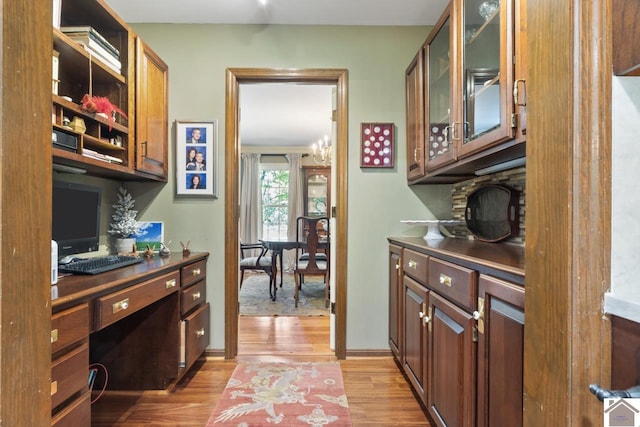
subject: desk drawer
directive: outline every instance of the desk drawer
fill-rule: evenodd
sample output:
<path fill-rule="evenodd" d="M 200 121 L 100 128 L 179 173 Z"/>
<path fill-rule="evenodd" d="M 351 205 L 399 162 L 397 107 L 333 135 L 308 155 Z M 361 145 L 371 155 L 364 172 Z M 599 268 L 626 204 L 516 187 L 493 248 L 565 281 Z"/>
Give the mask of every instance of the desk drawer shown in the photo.
<path fill-rule="evenodd" d="M 52 315 L 51 324 L 51 335 L 52 353 L 59 351 L 70 345 L 80 341 L 88 336 L 89 332 L 89 315 L 88 304 L 84 303 L 75 307 L 68 309 Z"/>
<path fill-rule="evenodd" d="M 209 327 L 210 305 L 207 303 L 185 318 L 184 322 L 185 358 L 185 365 L 187 370 L 194 363 L 207 347 L 209 343 Z"/>
<path fill-rule="evenodd" d="M 95 330 L 99 330 L 153 303 L 178 290 L 179 273 L 176 271 L 142 283 L 109 295 L 99 298 L 96 302 L 96 326 Z"/>
<path fill-rule="evenodd" d="M 87 343 L 84 344 L 72 351 L 63 355 L 52 362 L 51 377 L 51 403 L 52 409 L 56 407 L 79 391 L 87 390 L 88 386 L 89 360 L 89 348 Z"/>
<path fill-rule="evenodd" d="M 404 273 L 415 279 L 423 285 L 426 285 L 427 282 L 428 256 L 405 248 L 403 251 L 403 269 Z"/>
<path fill-rule="evenodd" d="M 54 415 L 51 422 L 51 427 L 79 427 L 83 426 L 88 427 L 91 425 L 91 395 L 88 391 L 80 397 Z"/>
<path fill-rule="evenodd" d="M 434 258 L 430 258 L 428 269 L 428 287 L 432 289 L 441 295 L 446 297 L 452 301 L 459 304 L 470 311 L 474 311 L 477 301 L 477 272 L 451 263 Z"/>
<path fill-rule="evenodd" d="M 197 262 L 190 264 L 181 268 L 181 286 L 184 287 L 196 282 L 204 278 L 206 274 L 206 260 L 202 260 Z"/>
<path fill-rule="evenodd" d="M 206 280 L 202 280 L 187 288 L 181 289 L 181 315 L 184 315 L 197 306 L 206 301 Z"/>

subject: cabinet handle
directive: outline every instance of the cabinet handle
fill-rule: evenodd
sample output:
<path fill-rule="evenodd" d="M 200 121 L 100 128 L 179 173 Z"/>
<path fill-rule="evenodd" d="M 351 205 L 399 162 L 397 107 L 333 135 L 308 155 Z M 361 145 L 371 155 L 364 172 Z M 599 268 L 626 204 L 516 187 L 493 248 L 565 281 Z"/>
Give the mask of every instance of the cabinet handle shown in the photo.
<path fill-rule="evenodd" d="M 52 344 L 58 341 L 58 329 L 55 329 L 51 330 L 51 342 Z"/>
<path fill-rule="evenodd" d="M 195 276 L 200 275 L 201 271 L 198 267 L 197 269 L 193 269 L 192 271 L 192 275 Z"/>
<path fill-rule="evenodd" d="M 415 149 L 414 147 L 414 162 L 416 162 L 417 164 L 418 160 L 417 156 L 418 150 L 417 146 Z"/>
<path fill-rule="evenodd" d="M 125 299 L 120 301 L 113 304 L 112 305 L 112 314 L 115 314 L 120 311 L 126 310 L 129 306 L 129 297 Z"/>
<path fill-rule="evenodd" d="M 165 283 L 165 289 L 169 289 L 175 287 L 176 285 L 176 281 L 175 279 L 171 279 Z"/>
<path fill-rule="evenodd" d="M 422 321 L 422 325 L 424 326 L 428 323 L 430 322 L 430 316 L 426 314 L 427 309 L 426 304 L 427 303 L 423 303 L 422 306 L 422 312 L 421 310 L 418 314 L 418 316 Z"/>
<path fill-rule="evenodd" d="M 412 260 L 409 260 L 408 265 L 409 268 L 417 269 L 417 262 Z"/>
<path fill-rule="evenodd" d="M 459 137 L 456 137 L 456 131 L 457 125 L 463 126 L 463 123 L 461 122 L 454 122 L 452 128 L 452 140 L 454 141 L 458 141 L 462 138 Z"/>
<path fill-rule="evenodd" d="M 478 333 L 483 334 L 484 334 L 484 298 L 480 297 L 478 297 L 478 310 L 473 312 L 473 317 L 477 322 L 477 329 Z"/>
<path fill-rule="evenodd" d="M 449 287 L 453 286 L 452 285 L 452 278 L 443 274 L 440 274 L 439 280 L 441 284 L 443 284 Z"/>
<path fill-rule="evenodd" d="M 518 106 L 526 106 L 526 80 L 524 79 L 516 79 L 514 82 L 513 92 L 514 104 Z M 519 84 L 522 83 L 523 87 L 525 90 L 525 101 L 521 103 L 520 101 L 519 103 Z"/>
<path fill-rule="evenodd" d="M 201 297 L 201 293 L 200 292 L 196 292 L 192 294 L 192 297 L 194 301 L 200 298 Z"/>
<path fill-rule="evenodd" d="M 399 263 L 396 263 L 395 265 L 395 269 L 398 270 L 400 269 L 400 267 Z"/>
<path fill-rule="evenodd" d="M 148 155 L 148 151 L 147 146 L 148 148 L 148 142 L 146 141 L 141 142 L 141 146 L 143 146 L 144 148 L 144 150 L 142 156 L 146 158 Z"/>
<path fill-rule="evenodd" d="M 58 388 L 58 384 L 57 381 L 52 381 L 51 384 L 51 396 L 52 396 L 57 393 Z"/>
<path fill-rule="evenodd" d="M 195 332 L 196 336 L 197 337 L 201 337 L 205 335 L 205 328 L 202 328 L 200 329 Z"/>

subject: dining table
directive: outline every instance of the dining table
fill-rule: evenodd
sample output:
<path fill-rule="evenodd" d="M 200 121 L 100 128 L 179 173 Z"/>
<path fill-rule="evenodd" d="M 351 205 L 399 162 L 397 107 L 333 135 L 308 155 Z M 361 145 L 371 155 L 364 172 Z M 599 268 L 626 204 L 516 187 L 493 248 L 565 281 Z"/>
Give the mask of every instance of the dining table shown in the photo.
<path fill-rule="evenodd" d="M 294 241 L 272 240 L 259 240 L 267 249 L 271 251 L 272 268 L 273 274 L 277 275 L 278 258 L 279 258 L 280 276 L 280 287 L 282 287 L 283 281 L 283 251 L 297 248 L 303 245 L 301 242 Z M 273 301 L 275 298 L 277 287 L 275 277 L 274 279 Z"/>

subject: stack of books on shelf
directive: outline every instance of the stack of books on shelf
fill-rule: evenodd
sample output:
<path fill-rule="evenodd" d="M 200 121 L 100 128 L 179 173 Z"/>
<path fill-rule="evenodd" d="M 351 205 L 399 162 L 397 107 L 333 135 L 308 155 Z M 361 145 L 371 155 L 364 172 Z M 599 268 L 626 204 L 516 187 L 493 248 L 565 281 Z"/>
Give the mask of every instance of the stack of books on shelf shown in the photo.
<path fill-rule="evenodd" d="M 120 60 L 120 52 L 91 26 L 64 26 L 59 29 L 75 42 L 83 46 L 92 56 L 96 57 L 103 63 L 116 72 L 121 73 L 122 66 Z"/>
<path fill-rule="evenodd" d="M 83 147 L 82 154 L 83 156 L 103 161 L 111 163 L 123 164 L 123 160 L 119 158 L 101 153 Z"/>

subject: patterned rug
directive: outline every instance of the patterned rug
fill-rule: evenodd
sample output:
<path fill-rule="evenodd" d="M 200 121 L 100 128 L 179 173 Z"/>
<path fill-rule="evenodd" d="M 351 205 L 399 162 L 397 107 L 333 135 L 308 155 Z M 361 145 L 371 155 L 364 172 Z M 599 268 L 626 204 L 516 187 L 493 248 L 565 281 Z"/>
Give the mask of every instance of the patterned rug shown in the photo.
<path fill-rule="evenodd" d="M 207 423 L 206 427 L 219 426 L 248 427 L 273 425 L 290 426 L 348 426 L 352 425 L 340 367 L 339 363 L 239 363 L 235 370 Z"/>
<path fill-rule="evenodd" d="M 285 272 L 283 287 L 279 288 L 280 274 L 277 279 L 278 287 L 276 297 L 276 301 L 272 301 L 269 296 L 269 275 L 261 273 L 256 274 L 246 274 L 239 293 L 240 315 L 251 316 L 322 316 L 329 315 L 329 310 L 325 306 L 325 286 L 319 277 L 310 276 L 306 277 L 299 294 L 298 308 L 295 308 L 294 297 L 294 291 L 295 287 L 293 275 Z"/>

